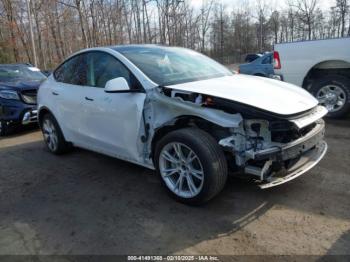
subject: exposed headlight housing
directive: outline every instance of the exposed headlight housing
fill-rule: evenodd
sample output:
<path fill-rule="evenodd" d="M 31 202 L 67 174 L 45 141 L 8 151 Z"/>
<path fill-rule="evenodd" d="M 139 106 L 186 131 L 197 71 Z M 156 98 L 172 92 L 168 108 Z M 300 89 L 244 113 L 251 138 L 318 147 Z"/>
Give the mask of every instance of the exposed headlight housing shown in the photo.
<path fill-rule="evenodd" d="M 0 98 L 12 100 L 20 100 L 19 96 L 17 92 L 12 90 L 1 90 L 0 93 Z"/>

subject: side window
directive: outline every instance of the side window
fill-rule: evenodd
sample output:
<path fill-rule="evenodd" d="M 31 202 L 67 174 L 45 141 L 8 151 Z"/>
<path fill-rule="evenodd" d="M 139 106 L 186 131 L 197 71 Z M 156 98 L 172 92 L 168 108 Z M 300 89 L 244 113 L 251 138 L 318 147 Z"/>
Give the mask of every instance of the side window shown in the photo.
<path fill-rule="evenodd" d="M 262 64 L 272 64 L 272 56 L 271 55 L 267 56 L 267 57 L 263 59 Z"/>
<path fill-rule="evenodd" d="M 55 70 L 54 75 L 56 81 L 75 85 L 86 85 L 87 83 L 87 71 L 86 54 L 83 54 L 75 56 L 64 63 L 57 69 Z"/>
<path fill-rule="evenodd" d="M 88 66 L 87 85 L 101 88 L 105 87 L 106 82 L 112 79 L 120 77 L 124 77 L 129 84 L 130 88 L 134 88 L 138 82 L 131 72 L 119 61 L 113 56 L 103 52 L 89 52 L 87 60 Z"/>

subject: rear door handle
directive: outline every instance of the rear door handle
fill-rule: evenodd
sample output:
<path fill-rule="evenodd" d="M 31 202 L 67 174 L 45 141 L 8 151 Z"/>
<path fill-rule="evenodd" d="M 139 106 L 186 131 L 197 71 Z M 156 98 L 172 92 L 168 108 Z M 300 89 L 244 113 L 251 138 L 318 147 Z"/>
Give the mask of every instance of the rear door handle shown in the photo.
<path fill-rule="evenodd" d="M 52 92 L 53 95 L 58 96 L 59 94 L 55 92 Z"/>
<path fill-rule="evenodd" d="M 87 97 L 85 97 L 85 100 L 90 101 L 94 101 L 94 99 Z"/>

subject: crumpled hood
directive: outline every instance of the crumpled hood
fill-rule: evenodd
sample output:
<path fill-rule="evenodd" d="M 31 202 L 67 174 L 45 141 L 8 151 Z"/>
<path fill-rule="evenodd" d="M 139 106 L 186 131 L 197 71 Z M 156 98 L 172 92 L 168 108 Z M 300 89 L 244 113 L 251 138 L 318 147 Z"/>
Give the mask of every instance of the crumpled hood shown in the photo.
<path fill-rule="evenodd" d="M 168 86 L 166 87 L 174 89 L 209 95 L 234 101 L 267 111 L 281 115 L 290 115 L 299 113 L 310 109 L 318 105 L 318 101 L 312 95 L 305 90 L 297 86 L 280 81 L 266 78 L 238 74 L 236 75 L 217 78 Z"/>
<path fill-rule="evenodd" d="M 0 90 L 2 89 L 19 91 L 30 90 L 36 89 L 37 90 L 42 82 L 43 81 L 32 81 L 18 80 L 20 81 L 8 82 L 0 82 Z"/>

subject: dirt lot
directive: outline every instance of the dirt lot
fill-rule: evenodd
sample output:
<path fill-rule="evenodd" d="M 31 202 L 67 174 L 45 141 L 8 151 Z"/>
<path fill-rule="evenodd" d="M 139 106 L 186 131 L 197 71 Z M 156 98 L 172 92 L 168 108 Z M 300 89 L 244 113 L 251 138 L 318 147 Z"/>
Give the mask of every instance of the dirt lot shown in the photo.
<path fill-rule="evenodd" d="M 235 179 L 230 179 L 223 193 L 205 206 L 197 208 L 189 207 L 175 202 L 166 195 L 153 172 L 138 166 L 87 151 L 78 149 L 67 155 L 59 157 L 51 155 L 45 148 L 39 130 L 33 130 L 2 139 L 0 145 L 0 254 L 181 254 L 317 254 L 350 254 L 350 120 L 327 123 L 327 139 L 330 149 L 325 159 L 309 173 L 288 184 L 268 190 L 261 190 L 249 183 Z"/>

